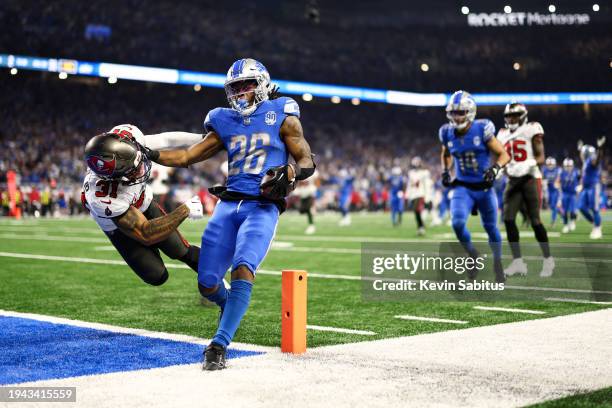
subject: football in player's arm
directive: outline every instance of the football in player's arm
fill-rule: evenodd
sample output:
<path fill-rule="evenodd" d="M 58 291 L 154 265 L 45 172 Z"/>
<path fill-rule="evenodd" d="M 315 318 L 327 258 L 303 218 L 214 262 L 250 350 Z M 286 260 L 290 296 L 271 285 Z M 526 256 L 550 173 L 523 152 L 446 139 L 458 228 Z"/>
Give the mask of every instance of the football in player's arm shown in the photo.
<path fill-rule="evenodd" d="M 159 249 L 171 258 L 180 260 L 197 272 L 197 266 L 199 262 L 199 247 L 190 245 L 177 231 L 178 225 L 188 217 L 195 218 L 202 218 L 202 207 L 197 196 L 168 214 L 164 213 L 157 203 L 153 200 L 151 188 L 146 182 L 150 174 L 151 162 L 147 159 L 142 146 L 146 144 L 162 148 L 193 142 L 202 136 L 181 132 L 170 132 L 158 135 L 144 136 L 138 128 L 132 125 L 118 125 L 109 132 L 91 138 L 85 148 L 85 159 L 89 168 L 85 178 L 81 197 L 83 204 L 129 266 L 146 283 L 156 286 L 163 284 L 168 278 L 168 272 L 160 255 Z"/>
<path fill-rule="evenodd" d="M 261 62 L 250 59 L 242 59 L 235 62 L 228 71 L 225 83 L 226 94 L 231 108 L 216 108 L 209 112 L 204 122 L 207 133 L 201 141 L 186 149 L 167 151 L 147 150 L 147 156 L 152 160 L 165 166 L 184 167 L 206 160 L 222 150 L 228 150 L 228 179 L 225 187 L 209 189 L 221 199 L 203 233 L 201 252 L 206 255 L 206 262 L 200 265 L 198 275 L 198 287 L 202 295 L 220 307 L 221 317 L 217 331 L 204 353 L 203 370 L 216 370 L 225 368 L 225 353 L 248 307 L 255 275 L 268 250 L 274 235 L 279 216 L 286 206 L 285 196 L 293 190 L 296 182 L 310 177 L 316 171 L 310 148 L 304 137 L 299 115 L 299 107 L 293 99 L 278 96 L 277 89 L 271 85 L 269 74 Z M 231 268 L 231 290 L 227 290 L 221 282 L 228 268 Z M 294 158 L 295 164 L 288 163 L 288 154 Z"/>

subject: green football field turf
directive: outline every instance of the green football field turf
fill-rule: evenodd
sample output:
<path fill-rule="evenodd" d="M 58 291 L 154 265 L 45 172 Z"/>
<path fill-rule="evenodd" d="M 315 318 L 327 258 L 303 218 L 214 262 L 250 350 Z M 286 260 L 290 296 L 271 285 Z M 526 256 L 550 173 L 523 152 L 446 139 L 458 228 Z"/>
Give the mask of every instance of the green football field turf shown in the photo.
<path fill-rule="evenodd" d="M 488 306 L 537 310 L 545 314 L 525 314 L 477 310 L 474 306 L 488 305 L 483 302 L 413 302 L 363 301 L 360 277 L 360 242 L 377 241 L 418 240 L 412 214 L 405 214 L 403 226 L 396 228 L 391 227 L 388 214 L 353 214 L 351 227 L 338 227 L 339 215 L 323 214 L 316 217 L 317 234 L 304 236 L 305 218 L 291 212 L 281 216 L 274 247 L 270 251 L 256 280 L 251 305 L 234 341 L 273 346 L 280 345 L 280 275 L 271 273 L 286 269 L 306 269 L 311 275 L 308 281 L 308 324 L 322 326 L 376 332 L 374 336 L 308 330 L 308 345 L 315 346 L 353 342 L 533 319 L 594 310 L 610 306 L 601 304 L 549 301 L 535 294 L 530 301 L 496 302 Z M 26 219 L 20 222 L 0 218 L 0 309 L 57 316 L 74 319 L 205 337 L 214 335 L 218 314 L 216 308 L 201 305 L 194 271 L 169 266 L 170 278 L 161 288 L 145 285 L 126 265 L 110 265 L 84 262 L 90 259 L 104 261 L 121 259 L 92 220 L 88 218 L 68 219 Z M 588 243 L 590 225 L 579 220 L 577 230 L 567 235 L 560 234 L 561 225 L 549 229 L 552 243 Z M 179 228 L 184 236 L 194 244 L 198 243 L 207 220 L 187 221 Z M 422 242 L 453 241 L 454 234 L 449 226 L 430 227 Z M 467 321 L 464 325 L 396 319 L 397 314 Z M 509 285 L 538 286 L 537 267 L 533 266 L 528 277 L 510 277 Z M 602 251 L 609 251 L 607 244 L 612 243 L 612 221 L 604 217 L 604 239 L 597 242 Z M 72 258 L 63 260 L 26 259 L 6 255 L 11 253 Z M 483 240 L 483 231 L 476 216 L 472 217 L 469 226 L 476 240 Z M 561 292 L 554 297 L 593 300 L 591 295 L 579 292 Z M 534 242 L 533 237 L 524 237 L 522 242 Z M 558 267 L 563 268 L 564 260 L 557 260 Z M 522 234 L 527 235 L 532 231 L 522 228 Z M 313 274 L 334 275 L 319 278 Z"/>

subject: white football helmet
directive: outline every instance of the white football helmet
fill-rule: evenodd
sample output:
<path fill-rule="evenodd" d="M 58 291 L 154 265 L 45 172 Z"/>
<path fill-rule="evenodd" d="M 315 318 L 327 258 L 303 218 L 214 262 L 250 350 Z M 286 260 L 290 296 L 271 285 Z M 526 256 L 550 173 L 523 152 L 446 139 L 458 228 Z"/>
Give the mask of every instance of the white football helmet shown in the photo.
<path fill-rule="evenodd" d="M 418 156 L 414 156 L 411 160 L 411 167 L 416 168 L 420 168 L 422 165 L 422 159 Z"/>
<path fill-rule="evenodd" d="M 547 159 L 546 157 L 545 164 L 546 166 L 551 169 L 556 167 L 557 165 L 556 159 L 554 157 L 550 156 Z"/>
<path fill-rule="evenodd" d="M 397 176 L 401 175 L 402 171 L 400 167 L 398 166 L 394 166 L 391 171 L 391 174 L 395 176 Z"/>
<path fill-rule="evenodd" d="M 526 107 L 524 104 L 517 102 L 512 102 L 507 104 L 504 110 L 504 119 L 506 127 L 507 128 L 512 131 L 516 130 L 520 126 L 527 122 L 528 118 L 527 119 L 528 112 Z M 514 121 L 513 118 L 517 118 L 519 120 Z"/>
<path fill-rule="evenodd" d="M 596 150 L 594 146 L 588 145 L 584 144 L 586 145 L 582 145 L 579 151 L 580 157 L 583 162 L 584 162 L 595 155 L 596 154 Z"/>
<path fill-rule="evenodd" d="M 574 163 L 573 159 L 569 158 L 565 158 L 563 161 L 563 168 L 567 171 L 569 171 L 573 169 L 574 167 Z"/>
<path fill-rule="evenodd" d="M 271 82 L 269 73 L 263 64 L 253 59 L 248 58 L 238 60 L 232 64 L 227 73 L 226 80 L 224 84 L 226 94 L 230 107 L 246 117 L 251 114 L 257 109 L 258 105 L 269 98 L 269 93 L 271 89 Z M 251 101 L 245 95 L 254 91 L 255 98 Z M 256 87 L 248 89 L 248 82 L 250 82 Z"/>
<path fill-rule="evenodd" d="M 475 119 L 477 109 L 475 101 L 471 94 L 465 91 L 459 90 L 454 93 L 450 98 L 446 108 L 446 115 L 449 121 L 450 125 L 461 131 L 467 128 Z"/>

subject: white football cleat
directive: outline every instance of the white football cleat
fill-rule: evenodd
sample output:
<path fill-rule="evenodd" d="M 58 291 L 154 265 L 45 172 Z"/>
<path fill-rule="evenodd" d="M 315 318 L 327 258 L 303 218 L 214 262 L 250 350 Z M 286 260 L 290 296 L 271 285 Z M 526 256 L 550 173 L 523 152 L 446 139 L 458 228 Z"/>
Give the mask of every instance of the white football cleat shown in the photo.
<path fill-rule="evenodd" d="M 527 265 L 522 258 L 515 258 L 508 267 L 504 270 L 504 274 L 507 276 L 512 276 L 517 274 L 520 275 L 524 276 L 528 273 Z"/>
<path fill-rule="evenodd" d="M 589 238 L 592 239 L 601 239 L 602 237 L 602 233 L 601 226 L 596 227 L 594 226 L 590 234 Z"/>
<path fill-rule="evenodd" d="M 424 236 L 426 233 L 426 231 L 424 227 L 420 227 L 419 229 L 418 227 L 417 234 L 419 236 Z"/>
<path fill-rule="evenodd" d="M 339 225 L 340 226 L 350 226 L 351 224 L 351 220 L 350 215 L 346 215 L 340 220 Z"/>
<path fill-rule="evenodd" d="M 442 220 L 438 217 L 434 217 L 436 218 L 433 218 L 430 225 L 433 226 L 437 226 L 442 225 Z"/>
<path fill-rule="evenodd" d="M 544 258 L 542 269 L 540 273 L 540 277 L 549 277 L 553 275 L 553 273 L 555 265 L 554 258 L 551 256 L 547 258 Z"/>
<path fill-rule="evenodd" d="M 570 232 L 570 228 L 569 225 L 564 225 L 561 232 L 564 234 L 568 233 Z"/>
<path fill-rule="evenodd" d="M 570 231 L 574 231 L 576 228 L 576 222 L 572 220 L 573 221 L 570 221 L 569 227 Z"/>
<path fill-rule="evenodd" d="M 309 225 L 305 231 L 306 236 L 307 235 L 311 235 L 315 233 L 316 232 L 316 228 L 315 225 L 311 225 L 313 224 Z"/>

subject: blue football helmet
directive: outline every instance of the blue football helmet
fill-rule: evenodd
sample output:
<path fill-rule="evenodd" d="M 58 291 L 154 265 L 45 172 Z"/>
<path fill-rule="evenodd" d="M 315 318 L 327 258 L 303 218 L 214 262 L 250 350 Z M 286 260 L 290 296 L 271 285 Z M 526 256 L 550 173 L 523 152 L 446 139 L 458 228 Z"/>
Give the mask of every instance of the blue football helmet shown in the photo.
<path fill-rule="evenodd" d="M 585 144 L 580 147 L 579 152 L 580 157 L 583 162 L 584 162 L 590 158 L 595 156 L 596 152 L 596 150 L 594 146 L 588 145 Z"/>
<path fill-rule="evenodd" d="M 227 73 L 226 79 L 224 86 L 226 94 L 230 107 L 244 116 L 252 114 L 263 101 L 268 100 L 271 87 L 270 75 L 263 64 L 253 59 L 248 58 L 238 60 L 232 64 Z M 254 98 L 251 102 L 245 95 L 254 91 Z"/>
<path fill-rule="evenodd" d="M 574 167 L 574 163 L 573 159 L 569 158 L 565 158 L 563 161 L 563 168 L 567 171 L 571 171 Z"/>
<path fill-rule="evenodd" d="M 545 165 L 550 169 L 552 169 L 556 167 L 557 165 L 556 159 L 554 157 L 550 156 L 545 160 Z"/>
<path fill-rule="evenodd" d="M 446 108 L 446 115 L 449 121 L 450 125 L 461 131 L 467 128 L 475 119 L 477 109 L 475 101 L 471 94 L 465 91 L 459 90 L 452 94 Z"/>

